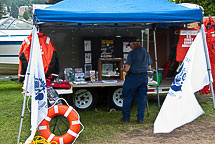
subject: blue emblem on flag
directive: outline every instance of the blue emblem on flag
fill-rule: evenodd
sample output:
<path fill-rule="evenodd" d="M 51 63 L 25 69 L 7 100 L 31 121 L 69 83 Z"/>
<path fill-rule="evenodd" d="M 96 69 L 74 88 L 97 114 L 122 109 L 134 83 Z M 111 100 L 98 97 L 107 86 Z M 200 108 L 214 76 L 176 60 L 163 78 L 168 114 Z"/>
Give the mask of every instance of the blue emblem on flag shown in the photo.
<path fill-rule="evenodd" d="M 175 78 L 172 85 L 171 84 L 171 89 L 176 92 L 179 91 L 181 91 L 181 88 L 186 77 L 186 69 L 184 67 L 184 63 L 182 63 L 182 64 L 178 72 L 178 73 Z"/>
<path fill-rule="evenodd" d="M 34 80 L 35 94 L 35 100 L 42 100 L 44 97 L 45 90 L 46 86 L 45 82 L 41 79 L 43 78 L 35 78 L 34 76 Z"/>

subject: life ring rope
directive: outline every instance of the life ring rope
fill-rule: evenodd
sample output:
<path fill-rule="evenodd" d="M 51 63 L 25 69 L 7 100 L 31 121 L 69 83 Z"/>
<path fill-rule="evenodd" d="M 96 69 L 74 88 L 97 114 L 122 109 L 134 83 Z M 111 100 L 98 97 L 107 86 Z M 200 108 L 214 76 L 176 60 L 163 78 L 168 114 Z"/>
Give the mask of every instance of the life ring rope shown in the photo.
<path fill-rule="evenodd" d="M 64 98 L 58 98 L 53 104 L 50 108 L 56 105 L 56 103 L 60 100 L 62 100 L 67 104 L 65 105 L 70 106 Z"/>
<path fill-rule="evenodd" d="M 57 101 L 62 100 L 64 100 L 68 107 L 68 109 L 64 112 L 66 113 L 62 114 L 62 111 L 61 114 L 62 115 L 64 115 L 67 119 L 70 114 L 71 117 L 70 113 L 73 111 L 77 114 L 78 118 L 77 120 L 72 120 L 70 124 L 73 125 L 79 125 L 81 126 L 81 130 L 77 133 L 73 131 L 69 128 L 67 132 L 67 134 L 68 134 L 74 137 L 74 141 L 73 139 L 72 144 L 73 144 L 82 132 L 83 132 L 84 128 L 83 124 L 80 121 L 80 117 L 76 110 L 66 102 L 66 100 L 62 98 L 58 98 L 55 102 L 49 109 L 53 107 L 53 110 L 55 114 L 58 114 L 60 112 L 59 107 L 60 106 L 56 105 Z M 49 127 L 46 125 L 40 125 L 39 128 L 39 130 L 47 130 Z M 49 142 L 56 136 L 52 133 L 48 136 L 47 141 Z M 63 137 L 59 137 L 59 142 L 60 144 L 64 144 L 64 140 Z M 46 121 L 50 122 L 51 120 L 51 118 L 47 116 L 45 119 Z"/>

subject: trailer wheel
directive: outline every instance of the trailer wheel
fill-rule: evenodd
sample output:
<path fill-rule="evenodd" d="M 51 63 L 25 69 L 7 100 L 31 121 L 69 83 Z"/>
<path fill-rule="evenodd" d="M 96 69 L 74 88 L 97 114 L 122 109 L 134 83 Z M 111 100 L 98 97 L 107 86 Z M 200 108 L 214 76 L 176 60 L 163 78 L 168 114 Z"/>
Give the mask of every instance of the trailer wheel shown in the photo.
<path fill-rule="evenodd" d="M 110 108 L 122 109 L 123 102 L 122 93 L 122 87 L 118 88 L 115 88 L 111 89 L 108 97 L 109 104 Z"/>
<path fill-rule="evenodd" d="M 76 90 L 73 96 L 73 104 L 76 109 L 81 110 L 87 110 L 91 108 L 96 105 L 97 100 L 96 95 L 97 94 L 93 91 L 88 89 L 80 89 Z"/>

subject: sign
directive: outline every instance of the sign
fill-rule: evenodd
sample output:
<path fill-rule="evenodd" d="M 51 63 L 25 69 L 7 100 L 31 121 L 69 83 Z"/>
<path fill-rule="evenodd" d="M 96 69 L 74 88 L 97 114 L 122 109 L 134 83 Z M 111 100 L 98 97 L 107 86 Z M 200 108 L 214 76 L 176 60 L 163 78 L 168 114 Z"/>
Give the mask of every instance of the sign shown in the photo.
<path fill-rule="evenodd" d="M 182 62 L 183 61 L 186 54 L 191 45 L 195 38 L 198 32 L 198 30 L 196 29 L 184 28 L 180 30 L 179 31 L 179 41 L 177 45 L 176 59 L 178 62 Z"/>

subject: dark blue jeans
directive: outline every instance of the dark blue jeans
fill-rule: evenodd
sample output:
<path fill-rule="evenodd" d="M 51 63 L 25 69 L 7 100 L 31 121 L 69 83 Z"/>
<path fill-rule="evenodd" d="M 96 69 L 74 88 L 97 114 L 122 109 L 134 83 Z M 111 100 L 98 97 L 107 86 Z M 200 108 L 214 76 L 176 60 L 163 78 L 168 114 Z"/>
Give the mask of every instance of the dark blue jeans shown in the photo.
<path fill-rule="evenodd" d="M 123 104 L 122 111 L 123 119 L 125 120 L 129 120 L 130 118 L 130 114 L 131 104 L 134 97 L 136 94 L 136 97 L 138 108 L 137 120 L 142 120 L 144 119 L 145 105 L 146 105 L 147 91 L 148 78 L 147 74 L 142 75 L 128 74 L 126 77 L 123 87 L 122 93 L 123 95 Z"/>

